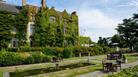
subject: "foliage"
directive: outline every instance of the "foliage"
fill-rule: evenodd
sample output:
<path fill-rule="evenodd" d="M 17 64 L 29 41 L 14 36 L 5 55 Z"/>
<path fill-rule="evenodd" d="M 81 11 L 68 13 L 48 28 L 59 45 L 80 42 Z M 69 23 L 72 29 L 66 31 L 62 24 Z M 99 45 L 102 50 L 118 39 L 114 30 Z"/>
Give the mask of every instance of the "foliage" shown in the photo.
<path fill-rule="evenodd" d="M 133 17 L 126 19 L 123 20 L 123 23 L 119 24 L 118 28 L 117 29 L 117 30 L 122 38 L 126 41 L 127 46 L 132 50 L 134 46 L 138 41 L 138 35 L 137 37 L 138 33 L 138 22 L 137 24 L 138 20 L 138 14 L 134 14 Z"/>
<path fill-rule="evenodd" d="M 53 56 L 56 55 L 55 51 L 51 48 L 49 46 L 47 49 L 46 47 L 43 51 L 44 54 L 49 56 Z"/>
<path fill-rule="evenodd" d="M 110 44 L 111 47 L 113 43 L 118 43 L 118 45 L 117 46 L 121 48 L 123 48 L 127 47 L 126 44 L 125 40 L 120 36 L 120 35 L 116 34 L 112 36 L 110 40 L 111 41 Z"/>
<path fill-rule="evenodd" d="M 24 58 L 23 64 L 33 64 L 34 62 L 34 58 L 31 56 Z"/>
<path fill-rule="evenodd" d="M 65 48 L 63 52 L 63 58 L 68 58 L 73 57 L 73 52 L 72 48 Z"/>
<path fill-rule="evenodd" d="M 36 53 L 32 53 L 32 55 L 30 52 L 30 55 L 25 57 L 22 57 L 19 53 L 15 52 L 11 52 L 1 51 L 0 54 L 1 54 L 0 57 L 0 66 L 9 66 L 18 65 L 27 64 L 31 64 L 38 63 L 47 62 L 51 61 L 51 57 L 49 56 L 47 56 L 43 54 L 38 53 L 40 54 Z"/>
<path fill-rule="evenodd" d="M 26 39 L 27 33 L 26 28 L 27 30 L 28 18 L 29 20 L 28 15 L 28 11 L 27 7 L 23 7 L 19 14 L 16 14 L 16 19 L 15 17 L 16 21 L 16 25 L 14 26 L 13 27 L 17 29 L 17 33 L 16 31 L 17 35 L 16 33 L 15 38 L 18 38 L 19 42 L 19 46 L 24 46 L 28 45 L 27 42 L 27 37 Z"/>
<path fill-rule="evenodd" d="M 98 45 L 97 45 L 93 47 L 93 51 L 91 51 L 95 54 L 94 55 L 104 54 L 104 51 L 102 47 Z"/>
<path fill-rule="evenodd" d="M 12 36 L 11 31 L 13 27 L 15 24 L 14 15 L 11 13 L 4 11 L 0 11 L 0 40 L 1 38 L 0 43 L 0 50 L 3 48 L 7 48 L 11 40 Z"/>
<path fill-rule="evenodd" d="M 79 43 L 80 45 L 85 44 L 91 44 L 91 42 L 92 42 L 90 37 L 88 37 L 80 36 L 79 39 Z"/>
<path fill-rule="evenodd" d="M 137 75 L 138 70 L 138 66 L 134 66 L 136 67 L 132 67 L 130 68 L 124 69 L 120 72 L 116 74 L 112 74 L 107 76 L 108 77 L 138 77 L 138 73 Z"/>
<path fill-rule="evenodd" d="M 1 54 L 0 57 L 0 66 L 6 66 L 17 65 L 22 64 L 23 61 L 21 57 L 16 53 L 9 52 L 3 51 L 1 51 L 0 54 Z"/>
<path fill-rule="evenodd" d="M 73 15 L 69 16 L 67 12 L 65 11 L 61 14 L 59 14 L 53 7 L 50 9 L 40 9 L 36 16 L 35 27 L 35 33 L 33 37 L 33 39 L 36 43 L 35 46 L 48 47 L 65 47 L 66 45 L 68 46 L 77 45 L 78 37 L 78 27 L 76 21 L 77 23 L 77 19 L 76 18 L 72 19 L 72 24 L 71 22 L 70 24 L 71 21 L 69 19 L 72 17 L 76 17 Z M 53 17 L 53 19 L 50 19 L 50 17 Z M 62 15 L 62 19 L 61 17 Z"/>
<path fill-rule="evenodd" d="M 105 38 L 99 37 L 98 44 L 102 46 L 108 46 L 109 45 L 109 41 L 108 40 L 109 38 Z"/>

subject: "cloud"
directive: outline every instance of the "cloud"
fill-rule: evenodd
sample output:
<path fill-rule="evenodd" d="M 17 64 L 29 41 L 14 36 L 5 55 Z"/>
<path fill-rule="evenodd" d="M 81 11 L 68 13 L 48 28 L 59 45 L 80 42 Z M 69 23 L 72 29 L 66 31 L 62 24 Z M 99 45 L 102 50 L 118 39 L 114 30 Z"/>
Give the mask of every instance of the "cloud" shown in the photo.
<path fill-rule="evenodd" d="M 124 4 L 119 5 L 116 7 L 138 7 L 138 0 L 133 0 Z"/>
<path fill-rule="evenodd" d="M 117 32 L 114 30 L 117 25 L 119 22 L 119 21 L 110 17 L 103 12 L 97 9 L 91 8 L 88 9 L 84 8 L 79 10 L 79 15 L 78 13 L 79 17 L 80 29 L 82 31 L 80 31 L 83 36 L 84 34 L 91 37 L 93 39 L 91 40 L 97 41 L 99 36 L 107 37 L 111 36 Z"/>

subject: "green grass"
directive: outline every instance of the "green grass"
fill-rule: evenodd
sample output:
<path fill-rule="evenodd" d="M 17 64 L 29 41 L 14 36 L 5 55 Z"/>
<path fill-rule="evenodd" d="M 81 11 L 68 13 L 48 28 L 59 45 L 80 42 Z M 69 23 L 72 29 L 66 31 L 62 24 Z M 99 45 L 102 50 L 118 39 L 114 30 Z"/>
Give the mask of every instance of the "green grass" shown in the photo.
<path fill-rule="evenodd" d="M 138 61 L 138 56 L 130 55 L 132 54 L 127 54 L 126 57 L 128 61 L 128 63 L 132 63 L 133 62 Z"/>
<path fill-rule="evenodd" d="M 3 77 L 3 72 L 0 72 L 0 77 Z"/>

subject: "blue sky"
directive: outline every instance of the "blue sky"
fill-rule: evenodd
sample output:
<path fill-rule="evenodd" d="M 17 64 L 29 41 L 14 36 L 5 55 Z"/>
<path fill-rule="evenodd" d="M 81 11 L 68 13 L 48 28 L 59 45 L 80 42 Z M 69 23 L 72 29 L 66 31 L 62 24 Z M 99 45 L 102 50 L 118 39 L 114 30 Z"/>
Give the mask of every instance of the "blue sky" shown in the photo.
<path fill-rule="evenodd" d="M 79 23 L 80 33 L 81 35 L 90 36 L 93 41 L 97 41 L 99 36 L 106 37 L 108 37 L 114 35 L 116 33 L 117 33 L 115 29 L 117 26 L 117 24 L 121 23 L 124 18 L 127 18 L 132 16 L 132 14 L 137 12 L 136 10 L 136 6 L 138 9 L 138 0 L 47 0 L 47 6 L 50 7 L 54 6 L 57 10 L 62 11 L 65 9 L 70 13 L 73 11 L 77 11 L 77 13 L 79 17 Z M 30 4 L 36 5 L 40 6 L 40 1 L 42 0 L 28 0 L 27 3 Z M 6 0 L 9 2 L 7 3 L 21 4 L 21 0 Z"/>

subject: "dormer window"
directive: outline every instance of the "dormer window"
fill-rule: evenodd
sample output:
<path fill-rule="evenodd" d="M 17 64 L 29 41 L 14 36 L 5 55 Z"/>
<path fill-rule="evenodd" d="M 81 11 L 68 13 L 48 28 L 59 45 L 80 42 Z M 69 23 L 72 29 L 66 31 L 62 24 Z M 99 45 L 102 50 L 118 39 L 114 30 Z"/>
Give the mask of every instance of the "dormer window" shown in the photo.
<path fill-rule="evenodd" d="M 50 16 L 50 20 L 51 22 L 55 22 L 56 18 L 55 16 Z"/>

